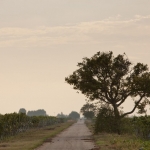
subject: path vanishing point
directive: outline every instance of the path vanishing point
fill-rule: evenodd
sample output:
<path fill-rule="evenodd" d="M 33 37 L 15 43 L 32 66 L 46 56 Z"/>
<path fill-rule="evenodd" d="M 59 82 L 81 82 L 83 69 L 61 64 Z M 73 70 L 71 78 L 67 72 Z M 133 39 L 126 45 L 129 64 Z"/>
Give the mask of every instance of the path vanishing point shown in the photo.
<path fill-rule="evenodd" d="M 84 123 L 84 120 L 79 120 L 78 122 L 74 124 L 70 127 L 58 135 L 50 141 L 47 142 L 43 144 L 43 145 L 36 149 L 34 150 L 94 150 L 94 144 L 92 139 L 92 135 L 91 133 Z"/>

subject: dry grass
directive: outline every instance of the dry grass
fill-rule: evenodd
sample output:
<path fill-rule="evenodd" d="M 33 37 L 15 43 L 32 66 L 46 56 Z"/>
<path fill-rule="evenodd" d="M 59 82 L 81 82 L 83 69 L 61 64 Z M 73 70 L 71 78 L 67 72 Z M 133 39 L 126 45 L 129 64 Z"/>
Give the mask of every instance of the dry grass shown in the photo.
<path fill-rule="evenodd" d="M 94 137 L 95 141 L 97 145 L 98 145 L 100 149 L 105 150 L 138 150 L 144 146 L 141 140 L 138 139 L 132 135 L 119 135 L 115 134 L 101 133 L 102 134 L 94 135 Z M 150 150 L 148 149 L 143 149 L 146 150 Z"/>
<path fill-rule="evenodd" d="M 99 146 L 99 150 L 150 150 L 150 140 L 148 141 L 140 139 L 137 137 L 133 135 L 127 134 L 120 135 L 116 134 L 101 133 L 96 135 L 93 134 L 93 137 L 95 142 L 97 146 L 98 148 Z M 86 122 L 87 127 L 92 131 L 93 131 L 93 126 L 91 122 Z"/>
<path fill-rule="evenodd" d="M 0 150 L 33 150 L 39 146 L 43 144 L 42 143 L 49 141 L 50 143 L 51 138 L 55 136 L 59 133 L 67 128 L 73 124 L 73 122 L 65 122 L 67 123 L 58 124 L 60 125 L 55 125 L 40 129 L 33 129 L 23 133 L 21 133 L 15 136 L 9 138 L 0 143 Z"/>

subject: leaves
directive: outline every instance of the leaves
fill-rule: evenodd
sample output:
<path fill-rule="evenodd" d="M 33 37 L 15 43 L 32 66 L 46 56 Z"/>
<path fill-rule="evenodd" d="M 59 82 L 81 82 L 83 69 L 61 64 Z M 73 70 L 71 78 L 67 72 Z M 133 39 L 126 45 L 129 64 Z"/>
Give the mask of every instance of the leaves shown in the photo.
<path fill-rule="evenodd" d="M 10 136 L 17 134 L 17 133 L 26 131 L 27 129 L 41 127 L 47 126 L 61 121 L 60 118 L 58 118 L 47 116 L 34 116 L 30 117 L 28 116 L 24 113 L 12 113 L 10 114 L 0 115 L 0 140 L 2 140 L 7 137 Z"/>
<path fill-rule="evenodd" d="M 84 104 L 80 111 L 83 115 L 85 118 L 91 119 L 95 116 L 94 115 L 96 108 L 94 105 L 94 104 L 87 103 L 85 104 Z"/>
<path fill-rule="evenodd" d="M 92 101 L 97 100 L 101 101 L 105 103 L 111 104 L 114 110 L 115 116 L 118 115 L 118 107 L 119 107 L 125 102 L 128 97 L 135 97 L 137 103 L 134 105 L 132 110 L 122 115 L 123 116 L 133 113 L 136 109 L 137 107 L 140 108 L 144 107 L 147 105 L 143 105 L 144 98 L 146 98 L 150 97 L 150 73 L 148 70 L 148 66 L 141 63 L 138 63 L 134 65 L 131 62 L 127 57 L 125 53 L 121 55 L 121 54 L 117 55 L 116 57 L 114 56 L 112 51 L 108 51 L 110 52 L 98 52 L 90 58 L 85 57 L 82 62 L 78 63 L 78 65 L 76 65 L 80 68 L 73 72 L 73 74 L 68 77 L 65 78 L 65 80 L 68 84 L 72 85 L 74 89 L 79 90 L 88 98 Z"/>

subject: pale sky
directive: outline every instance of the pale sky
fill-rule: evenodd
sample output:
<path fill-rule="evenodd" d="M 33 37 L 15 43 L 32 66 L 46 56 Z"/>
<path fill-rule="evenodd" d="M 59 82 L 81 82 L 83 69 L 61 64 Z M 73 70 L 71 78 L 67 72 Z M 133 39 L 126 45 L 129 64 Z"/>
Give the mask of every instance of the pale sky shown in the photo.
<path fill-rule="evenodd" d="M 45 109 L 48 115 L 56 115 L 61 112 L 68 114 L 73 110 L 79 112 L 85 102 L 86 96 L 76 93 L 69 84 L 65 83 L 65 78 L 77 69 L 76 64 L 82 61 L 82 57 L 90 57 L 99 51 L 113 51 L 115 55 L 126 53 L 128 57 L 133 63 L 140 62 L 146 63 L 150 66 L 150 1 L 148 0 L 0 0 L 0 98 L 1 106 L 0 113 L 2 114 L 16 112 L 21 108 L 25 108 L 27 111 L 30 110 Z M 125 110 L 129 110 L 133 107 L 129 101 L 124 106 Z"/>

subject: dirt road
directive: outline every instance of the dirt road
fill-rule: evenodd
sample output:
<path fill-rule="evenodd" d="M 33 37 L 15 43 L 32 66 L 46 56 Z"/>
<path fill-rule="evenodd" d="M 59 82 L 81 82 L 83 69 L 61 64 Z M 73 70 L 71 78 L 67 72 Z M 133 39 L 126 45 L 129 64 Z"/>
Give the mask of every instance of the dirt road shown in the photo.
<path fill-rule="evenodd" d="M 91 139 L 91 134 L 89 130 L 84 123 L 84 122 L 85 121 L 81 120 L 76 123 L 60 134 L 53 139 L 45 143 L 40 147 L 35 150 L 92 150 L 94 148 L 94 144 Z"/>

